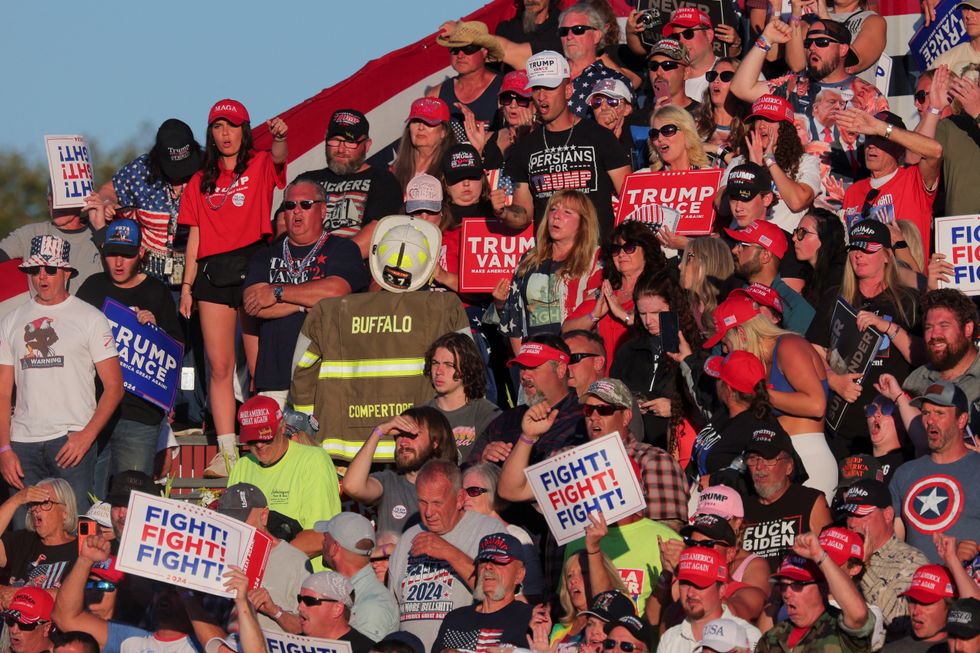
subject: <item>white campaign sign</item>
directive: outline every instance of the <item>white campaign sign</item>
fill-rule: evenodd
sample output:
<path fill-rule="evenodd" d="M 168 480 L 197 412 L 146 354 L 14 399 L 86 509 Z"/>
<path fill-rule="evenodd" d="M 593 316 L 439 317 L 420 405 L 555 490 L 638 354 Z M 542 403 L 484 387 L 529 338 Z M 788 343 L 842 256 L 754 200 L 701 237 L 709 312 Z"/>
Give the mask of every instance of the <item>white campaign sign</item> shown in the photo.
<path fill-rule="evenodd" d="M 537 501 L 558 544 L 563 545 L 582 536 L 589 523 L 588 512 L 601 512 L 608 524 L 641 510 L 646 505 L 642 490 L 620 436 L 617 432 L 563 452 L 525 469 L 525 474 Z"/>
<path fill-rule="evenodd" d="M 934 219 L 935 252 L 946 255 L 946 261 L 953 265 L 954 269 L 949 282 L 940 282 L 941 287 L 954 287 L 971 296 L 980 295 L 980 214 L 940 217 Z"/>
<path fill-rule="evenodd" d="M 85 197 L 94 192 L 94 178 L 90 151 L 84 136 L 76 135 L 45 135 L 45 142 L 52 192 L 52 205 L 54 209 L 83 207 Z"/>
<path fill-rule="evenodd" d="M 281 632 L 276 632 L 263 630 L 268 653 L 353 653 L 350 643 L 342 641 L 322 639 L 307 637 Z"/>

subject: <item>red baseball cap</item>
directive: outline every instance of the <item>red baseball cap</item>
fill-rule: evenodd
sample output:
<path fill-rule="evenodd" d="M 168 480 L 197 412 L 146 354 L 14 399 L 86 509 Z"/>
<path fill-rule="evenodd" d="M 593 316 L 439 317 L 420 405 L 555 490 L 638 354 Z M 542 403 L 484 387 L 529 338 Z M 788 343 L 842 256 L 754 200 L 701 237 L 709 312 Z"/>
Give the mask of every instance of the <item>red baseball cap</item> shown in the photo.
<path fill-rule="evenodd" d="M 752 105 L 750 114 L 746 120 L 753 118 L 761 118 L 775 122 L 786 121 L 793 123 L 795 118 L 793 109 L 789 101 L 779 96 L 768 94 L 764 94 L 757 99 Z"/>
<path fill-rule="evenodd" d="M 823 530 L 820 534 L 818 540 L 820 545 L 836 565 L 843 567 L 850 558 L 864 559 L 864 547 L 862 537 L 854 531 L 846 528 L 838 527 L 831 527 Z"/>
<path fill-rule="evenodd" d="M 445 122 L 449 122 L 450 118 L 449 107 L 442 99 L 431 97 L 424 97 L 414 101 L 411 106 L 409 115 L 406 121 L 419 120 L 431 126 L 434 126 Z"/>
<path fill-rule="evenodd" d="M 936 564 L 928 564 L 918 568 L 914 573 L 908 589 L 899 595 L 908 597 L 921 603 L 933 603 L 948 598 L 954 598 L 954 591 L 948 571 L 943 566 Z"/>
<path fill-rule="evenodd" d="M 121 582 L 125 575 L 124 573 L 116 569 L 116 560 L 115 556 L 110 556 L 105 562 L 97 563 L 92 566 L 90 573 L 98 577 L 103 580 L 116 584 Z"/>
<path fill-rule="evenodd" d="M 242 103 L 232 99 L 223 99 L 214 104 L 209 112 L 208 121 L 208 125 L 212 124 L 218 119 L 222 118 L 236 126 L 240 125 L 245 122 L 249 122 L 250 118 L 248 112 Z"/>
<path fill-rule="evenodd" d="M 762 305 L 783 314 L 783 306 L 782 301 L 777 292 L 770 287 L 758 282 L 754 282 L 743 288 L 737 288 L 729 293 L 729 297 L 734 296 L 745 296 Z"/>
<path fill-rule="evenodd" d="M 790 554 L 784 558 L 773 578 L 785 578 L 794 581 L 804 582 L 808 583 L 813 582 L 822 582 L 825 578 L 815 562 L 794 554 Z"/>
<path fill-rule="evenodd" d="M 527 342 L 521 345 L 518 355 L 507 363 L 508 368 L 518 364 L 525 367 L 537 367 L 548 361 L 556 361 L 567 364 L 569 363 L 570 357 L 562 351 L 541 343 L 533 342 Z"/>
<path fill-rule="evenodd" d="M 730 329 L 742 324 L 761 313 L 753 300 L 743 296 L 727 297 L 714 311 L 715 334 L 704 343 L 703 348 L 710 349 L 721 340 Z"/>
<path fill-rule="evenodd" d="M 54 600 L 48 592 L 38 587 L 22 587 L 16 591 L 6 610 L 3 611 L 4 616 L 12 616 L 22 623 L 35 623 L 41 621 L 50 621 Z"/>
<path fill-rule="evenodd" d="M 716 582 L 727 582 L 728 576 L 726 561 L 719 552 L 712 548 L 694 546 L 684 550 L 681 554 L 677 568 L 677 580 L 690 582 L 700 588 L 705 588 Z"/>
<path fill-rule="evenodd" d="M 241 426 L 239 438 L 242 443 L 256 441 L 268 442 L 273 439 L 283 416 L 283 412 L 276 401 L 269 397 L 257 395 L 244 402 L 238 412 L 238 421 Z"/>
<path fill-rule="evenodd" d="M 725 227 L 725 232 L 732 238 L 737 241 L 759 245 L 780 259 L 784 258 L 788 247 L 786 235 L 780 227 L 774 223 L 766 220 L 756 220 L 742 229 L 735 230 Z"/>
<path fill-rule="evenodd" d="M 507 93 L 513 93 L 526 98 L 531 98 L 531 90 L 527 88 L 528 80 L 527 74 L 525 70 L 516 70 L 508 73 L 504 76 L 498 96 Z"/>
<path fill-rule="evenodd" d="M 748 394 L 753 393 L 757 382 L 767 379 L 764 365 L 756 356 L 749 352 L 740 350 L 731 352 L 726 356 L 714 356 L 709 358 L 704 365 L 704 371 L 710 376 L 720 379 L 737 391 Z"/>
<path fill-rule="evenodd" d="M 689 28 L 700 27 L 706 27 L 711 28 L 712 24 L 709 16 L 705 13 L 694 7 L 680 7 L 671 14 L 670 21 L 662 28 L 662 36 L 666 37 L 671 36 L 671 30 L 675 27 Z"/>

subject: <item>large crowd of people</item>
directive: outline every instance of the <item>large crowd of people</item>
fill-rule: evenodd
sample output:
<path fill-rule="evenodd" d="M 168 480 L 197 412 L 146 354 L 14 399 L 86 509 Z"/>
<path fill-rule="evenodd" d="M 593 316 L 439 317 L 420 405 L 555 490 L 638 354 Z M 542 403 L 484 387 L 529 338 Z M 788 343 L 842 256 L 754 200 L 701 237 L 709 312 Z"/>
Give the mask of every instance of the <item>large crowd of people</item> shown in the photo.
<path fill-rule="evenodd" d="M 885 19 L 867 2 L 737 3 L 733 24 L 717 24 L 699 8 L 632 12 L 622 26 L 607 0 L 517 0 L 517 16 L 491 29 L 476 21 L 446 21 L 437 35 L 453 72 L 410 105 L 393 163 L 374 164 L 369 117 L 354 108 L 335 107 L 324 136 L 325 169 L 292 170 L 287 121 L 270 119 L 271 150 L 255 149 L 249 112 L 238 100 L 221 99 L 210 109 L 202 147 L 187 124 L 173 118 L 160 125 L 152 150 L 125 165 L 75 209 L 51 209 L 51 221 L 24 226 L 0 239 L 0 260 L 18 259 L 31 295 L 0 318 L 0 472 L 9 497 L 0 506 L 0 647 L 13 653 L 263 653 L 273 632 L 330 640 L 353 653 L 490 653 L 515 649 L 537 653 L 689 653 L 921 651 L 980 652 L 980 492 L 970 479 L 980 471 L 980 367 L 977 305 L 956 286 L 947 256 L 933 251 L 934 217 L 980 212 L 980 3 L 960 1 L 965 38 L 917 77 L 912 129 L 873 82 L 888 36 Z M 228 484 L 207 507 L 271 537 L 272 547 L 260 587 L 233 565 L 223 576 L 230 600 L 115 569 L 133 491 L 163 495 L 183 434 L 206 435 L 219 451 L 203 473 Z M 578 538 L 559 546 L 524 470 L 607 435 L 620 440 L 642 494 L 642 508 L 614 519 L 593 510 Z M 650 207 L 657 220 L 622 218 L 619 192 L 632 174 L 718 170 L 711 226 L 697 234 L 670 221 L 671 207 Z M 180 388 L 170 413 L 124 382 L 122 348 L 146 354 L 146 341 L 113 332 L 104 311 L 110 299 L 185 346 Z M 466 218 L 481 218 L 500 233 L 534 233 L 513 269 L 489 292 L 465 291 Z M 340 314 L 375 296 L 392 307 L 358 332 L 379 334 L 354 344 L 343 339 Z M 409 332 L 416 350 L 390 360 L 370 357 L 386 335 Z M 380 400 L 369 433 L 355 437 L 353 396 Z M 872 362 L 857 370 L 846 357 L 869 343 Z M 935 1 L 923 0 L 924 19 L 935 20 Z M 321 349 L 330 345 L 345 354 L 327 362 Z"/>

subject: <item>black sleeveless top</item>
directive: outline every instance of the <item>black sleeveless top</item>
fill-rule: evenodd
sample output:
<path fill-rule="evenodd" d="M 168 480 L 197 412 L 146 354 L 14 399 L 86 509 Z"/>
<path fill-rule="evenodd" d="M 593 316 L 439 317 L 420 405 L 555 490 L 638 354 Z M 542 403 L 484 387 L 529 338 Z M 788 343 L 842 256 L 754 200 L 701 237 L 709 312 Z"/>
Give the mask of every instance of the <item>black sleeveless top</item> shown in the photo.
<path fill-rule="evenodd" d="M 474 114 L 476 120 L 486 123 L 488 130 L 494 128 L 497 122 L 498 94 L 500 90 L 503 77 L 497 74 L 481 95 L 466 105 Z M 454 78 L 447 78 L 441 85 L 438 97 L 447 103 L 450 111 L 451 125 L 459 142 L 468 142 L 463 125 L 463 114 L 454 104 L 460 101 L 455 94 Z"/>

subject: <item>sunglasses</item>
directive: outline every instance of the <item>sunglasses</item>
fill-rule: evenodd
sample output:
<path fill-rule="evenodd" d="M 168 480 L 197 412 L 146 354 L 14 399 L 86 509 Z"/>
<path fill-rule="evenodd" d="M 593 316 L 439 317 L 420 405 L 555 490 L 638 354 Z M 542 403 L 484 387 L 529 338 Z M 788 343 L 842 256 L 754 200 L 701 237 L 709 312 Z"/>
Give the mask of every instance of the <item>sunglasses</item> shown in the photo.
<path fill-rule="evenodd" d="M 811 39 L 809 38 L 804 40 L 804 45 L 805 49 L 809 49 L 814 45 L 821 49 L 829 47 L 830 44 L 838 44 L 840 43 L 829 38 L 823 37 L 819 37 Z"/>
<path fill-rule="evenodd" d="M 683 540 L 686 547 L 692 547 L 697 546 L 709 548 L 722 547 L 729 546 L 726 542 L 714 540 L 695 540 L 689 537 L 684 537 Z"/>
<path fill-rule="evenodd" d="M 449 48 L 450 53 L 455 56 L 460 53 L 467 55 L 471 55 L 475 54 L 481 50 L 482 46 L 475 44 L 471 44 L 465 46 L 457 47 L 453 47 Z"/>
<path fill-rule="evenodd" d="M 923 90 L 919 90 L 914 93 L 914 101 L 919 104 L 923 104 L 926 102 L 928 95 L 927 91 Z"/>
<path fill-rule="evenodd" d="M 609 256 L 614 257 L 618 256 L 621 252 L 625 252 L 626 254 L 631 255 L 636 251 L 639 246 L 636 242 L 627 242 L 622 244 L 613 244 L 608 247 Z"/>
<path fill-rule="evenodd" d="M 603 641 L 603 650 L 613 650 L 618 648 L 625 653 L 632 653 L 635 651 L 642 651 L 643 647 L 639 645 L 635 645 L 629 642 L 618 642 L 613 639 L 607 639 Z"/>
<path fill-rule="evenodd" d="M 817 235 L 816 231 L 808 230 L 802 227 L 798 227 L 793 233 L 796 240 L 802 242 L 806 237 L 809 234 Z"/>
<path fill-rule="evenodd" d="M 599 356 L 597 354 L 584 352 L 578 353 L 572 353 L 570 356 L 570 364 L 575 364 L 579 363 L 588 358 L 595 357 Z"/>
<path fill-rule="evenodd" d="M 332 599 L 314 597 L 305 595 L 297 595 L 297 602 L 307 606 L 308 607 L 315 607 L 325 603 L 337 603 L 337 601 Z"/>
<path fill-rule="evenodd" d="M 710 84 L 720 77 L 721 82 L 726 83 L 731 82 L 735 75 L 734 71 L 721 71 L 721 72 L 712 70 L 705 73 L 705 78 Z"/>
<path fill-rule="evenodd" d="M 582 410 L 585 417 L 589 417 L 595 413 L 597 413 L 603 417 L 607 417 L 611 416 L 621 409 L 619 407 L 610 405 L 597 405 L 583 404 Z"/>
<path fill-rule="evenodd" d="M 508 92 L 500 95 L 498 99 L 499 106 L 509 106 L 515 103 L 520 107 L 525 108 L 530 106 L 531 100 L 530 98 L 524 97 L 512 92 Z"/>
<path fill-rule="evenodd" d="M 679 129 L 677 125 L 671 124 L 667 124 L 660 128 L 651 128 L 648 133 L 649 139 L 652 141 L 656 140 L 661 134 L 665 137 L 672 137 L 677 133 Z"/>
<path fill-rule="evenodd" d="M 596 28 L 586 25 L 574 25 L 576 26 L 561 27 L 558 29 L 558 33 L 561 38 L 567 37 L 569 33 L 579 37 L 589 31 L 595 30 Z"/>
<path fill-rule="evenodd" d="M 4 616 L 4 622 L 8 628 L 12 628 L 16 624 L 21 631 L 27 632 L 35 630 L 39 626 L 48 622 L 44 621 L 39 621 L 31 623 L 24 623 L 12 616 Z"/>
<path fill-rule="evenodd" d="M 697 32 L 708 30 L 706 27 L 699 27 L 697 28 L 689 28 L 679 32 L 675 33 L 674 36 L 680 36 L 684 40 L 692 40 Z"/>
<path fill-rule="evenodd" d="M 24 268 L 24 272 L 30 276 L 37 276 L 43 269 L 47 276 L 52 276 L 56 274 L 60 268 L 53 266 L 33 266 L 31 267 Z"/>
<path fill-rule="evenodd" d="M 884 403 L 873 402 L 865 406 L 865 415 L 870 418 L 877 414 L 878 410 L 884 416 L 891 416 L 894 412 L 895 406 L 892 402 Z"/>
<path fill-rule="evenodd" d="M 88 591 L 94 591 L 92 590 L 107 592 L 114 592 L 117 588 L 116 584 L 105 580 L 93 581 L 86 581 L 85 590 Z"/>
<path fill-rule="evenodd" d="M 315 204 L 324 203 L 324 200 L 302 200 L 298 201 L 287 200 L 282 203 L 282 206 L 285 210 L 290 211 L 294 210 L 299 205 L 304 210 L 310 210 Z"/>
<path fill-rule="evenodd" d="M 340 148 L 351 149 L 355 149 L 369 139 L 365 138 L 354 140 L 350 140 L 345 138 L 335 137 L 326 141 L 328 146 L 338 149 Z"/>
<path fill-rule="evenodd" d="M 469 486 L 464 488 L 464 490 L 468 496 L 472 498 L 476 498 L 485 494 L 489 491 L 485 488 L 477 486 Z"/>
<path fill-rule="evenodd" d="M 790 588 L 795 593 L 802 592 L 805 587 L 816 584 L 814 581 L 807 582 L 801 581 L 793 581 L 791 582 L 779 582 L 775 583 L 779 590 L 780 591 L 785 591 Z"/>
<path fill-rule="evenodd" d="M 665 72 L 677 69 L 681 65 L 680 62 L 674 61 L 658 61 L 652 60 L 647 63 L 648 70 L 652 72 L 656 72 L 662 68 Z"/>
<path fill-rule="evenodd" d="M 591 108 L 598 109 L 603 103 L 607 104 L 610 108 L 615 108 L 626 101 L 624 99 L 599 95 L 592 98 L 588 103 Z"/>

